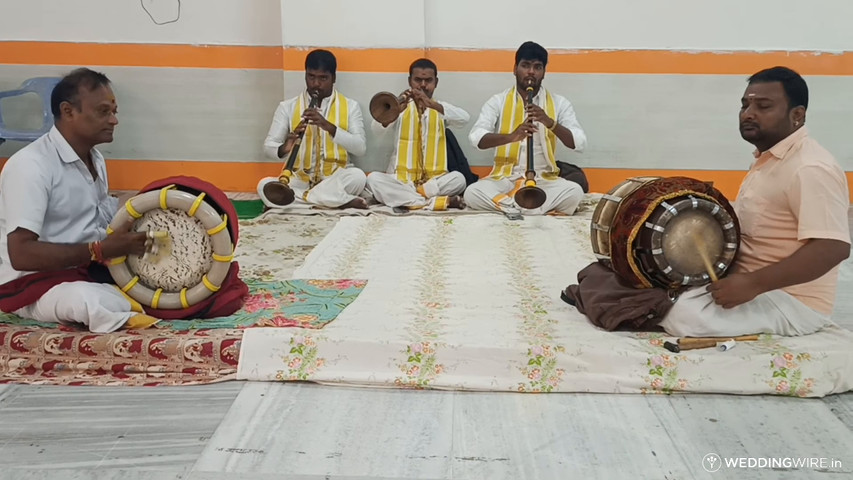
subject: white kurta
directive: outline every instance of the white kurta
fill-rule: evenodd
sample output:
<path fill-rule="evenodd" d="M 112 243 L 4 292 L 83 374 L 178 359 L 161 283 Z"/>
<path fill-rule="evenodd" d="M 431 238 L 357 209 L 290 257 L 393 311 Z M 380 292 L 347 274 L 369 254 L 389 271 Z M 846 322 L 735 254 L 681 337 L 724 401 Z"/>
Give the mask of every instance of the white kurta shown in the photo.
<path fill-rule="evenodd" d="M 573 214 L 583 197 L 583 189 L 577 184 L 564 179 L 546 180 L 541 177 L 542 172 L 552 169 L 545 150 L 546 135 L 547 128 L 538 122 L 538 131 L 533 137 L 533 155 L 537 186 L 546 193 L 546 200 L 542 207 L 533 210 L 523 209 L 516 204 L 511 194 L 516 187 L 516 181 L 524 177 L 527 165 L 527 141 L 521 141 L 518 164 L 513 168 L 510 178 L 497 180 L 485 178 L 468 187 L 465 193 L 465 200 L 469 208 L 480 210 L 502 211 L 507 213 L 544 214 L 553 211 L 569 215 Z M 474 147 L 479 149 L 479 142 L 487 134 L 500 132 L 498 123 L 509 89 L 494 95 L 485 103 L 475 124 L 469 134 L 469 141 Z M 576 152 L 582 152 L 587 146 L 587 137 L 577 119 L 571 102 L 563 96 L 550 92 L 553 100 L 558 123 L 572 132 Z M 544 109 L 546 96 L 541 88 L 532 102 Z"/>
<path fill-rule="evenodd" d="M 306 198 L 302 198 L 309 185 L 294 174 L 289 184 L 294 191 L 296 199 L 293 204 L 309 203 L 335 209 L 361 196 L 366 184 L 366 177 L 363 171 L 352 165 L 352 156 L 362 156 L 366 151 L 366 137 L 361 109 L 356 101 L 347 98 L 348 117 L 347 122 L 348 129 L 337 128 L 333 142 L 348 152 L 349 156 L 347 168 L 336 170 L 329 178 L 324 178 L 321 172 L 319 177 L 321 181 L 311 189 Z M 272 123 L 264 144 L 265 154 L 270 158 L 286 162 L 288 156 L 278 158 L 278 150 L 291 130 L 291 119 L 300 97 L 294 97 L 279 104 L 274 114 Z M 257 187 L 258 194 L 265 205 L 271 208 L 281 207 L 268 200 L 262 190 L 266 184 L 278 181 L 278 177 L 265 177 L 260 180 Z M 328 118 L 331 101 L 336 92 L 321 101 L 319 110 L 324 117 Z M 319 164 L 321 150 L 316 148 L 311 163 L 313 169 Z"/>
<path fill-rule="evenodd" d="M 13 155 L 0 173 L 0 285 L 32 272 L 17 271 L 11 266 L 6 235 L 20 228 L 39 235 L 39 241 L 66 244 L 87 243 L 105 238 L 107 226 L 117 211 L 119 199 L 109 196 L 107 173 L 103 156 L 94 148 L 90 154 L 98 175 L 98 179 L 93 179 L 87 168 L 55 126 L 49 132 Z M 45 322 L 72 322 L 85 324 L 92 332 L 108 332 L 121 328 L 133 314 L 130 303 L 114 286 L 82 282 L 73 282 L 55 286 L 33 304 L 14 312 L 23 317 Z"/>
<path fill-rule="evenodd" d="M 459 172 L 449 172 L 431 179 L 423 185 L 423 195 L 419 192 L 413 182 L 402 182 L 397 179 L 396 171 L 398 150 L 402 124 L 401 115 L 394 122 L 384 127 L 374 119 L 371 124 L 371 129 L 378 135 L 387 135 L 394 132 L 393 150 L 385 173 L 379 172 L 372 172 L 367 179 L 367 190 L 379 202 L 391 207 L 398 207 L 421 208 L 428 210 L 434 210 L 436 203 L 436 197 L 460 195 L 465 191 L 466 183 L 464 176 Z M 443 117 L 446 128 L 460 128 L 466 125 L 470 119 L 470 115 L 463 109 L 443 101 L 438 101 L 444 109 Z"/>

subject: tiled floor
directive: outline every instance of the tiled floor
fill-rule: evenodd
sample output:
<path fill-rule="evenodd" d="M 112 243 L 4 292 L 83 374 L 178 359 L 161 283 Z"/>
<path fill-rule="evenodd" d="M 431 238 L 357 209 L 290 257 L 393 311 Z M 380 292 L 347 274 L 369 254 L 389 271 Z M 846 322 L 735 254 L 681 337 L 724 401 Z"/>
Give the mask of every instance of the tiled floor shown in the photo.
<path fill-rule="evenodd" d="M 669 478 L 853 478 L 853 392 L 819 399 L 706 395 L 655 396 L 572 394 L 536 395 L 371 389 L 300 384 L 230 382 L 208 386 L 155 388 L 0 386 L 0 479 L 181 479 L 204 480 L 237 479 L 459 479 Z M 761 457 L 824 458 L 829 468 L 726 468 L 710 474 L 703 467 L 703 457 L 712 453 L 725 457 Z M 846 261 L 841 270 L 836 319 L 853 330 L 853 260 Z"/>

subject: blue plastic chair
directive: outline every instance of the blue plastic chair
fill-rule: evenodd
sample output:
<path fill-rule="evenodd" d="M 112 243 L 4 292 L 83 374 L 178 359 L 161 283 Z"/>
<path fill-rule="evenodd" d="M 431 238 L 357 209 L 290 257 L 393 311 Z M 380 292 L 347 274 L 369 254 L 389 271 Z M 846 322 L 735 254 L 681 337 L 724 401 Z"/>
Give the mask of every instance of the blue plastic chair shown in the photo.
<path fill-rule="evenodd" d="M 7 140 L 26 141 L 31 142 L 48 132 L 53 125 L 54 121 L 50 105 L 50 98 L 54 87 L 61 79 L 57 77 L 37 77 L 26 80 L 19 89 L 0 92 L 0 99 L 31 93 L 35 93 L 41 98 L 43 107 L 43 116 L 42 125 L 39 130 L 14 130 L 7 128 L 3 120 L 2 113 L 2 109 L 0 109 L 0 144 Z"/>

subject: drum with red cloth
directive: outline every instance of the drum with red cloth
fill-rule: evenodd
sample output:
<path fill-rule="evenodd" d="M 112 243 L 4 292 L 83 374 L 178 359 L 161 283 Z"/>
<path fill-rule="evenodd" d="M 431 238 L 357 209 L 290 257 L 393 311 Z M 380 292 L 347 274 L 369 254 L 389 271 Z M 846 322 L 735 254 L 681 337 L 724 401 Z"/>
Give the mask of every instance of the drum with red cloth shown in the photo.
<path fill-rule="evenodd" d="M 709 265 L 717 277 L 722 276 L 732 264 L 739 248 L 740 230 L 735 211 L 723 194 L 709 183 L 686 177 L 634 177 L 624 181 L 604 195 L 594 211 L 591 227 L 591 238 L 593 250 L 598 260 L 609 267 L 629 283 L 637 288 L 661 287 L 666 288 L 701 285 L 710 282 Z"/>
<path fill-rule="evenodd" d="M 212 184 L 194 177 L 177 176 L 155 181 L 142 189 L 119 209 L 107 231 L 108 235 L 117 227 L 132 221 L 131 231 L 149 232 L 150 247 L 144 256 L 131 255 L 110 260 L 108 264 L 109 271 L 118 287 L 145 307 L 146 312 L 160 318 L 185 318 L 193 316 L 203 317 L 215 302 L 213 297 L 222 290 L 232 290 L 232 293 L 247 292 L 245 285 L 237 276 L 237 265 L 233 262 L 233 253 L 239 237 L 239 229 L 236 211 L 225 193 Z M 239 292 L 233 292 L 234 285 L 238 286 Z"/>

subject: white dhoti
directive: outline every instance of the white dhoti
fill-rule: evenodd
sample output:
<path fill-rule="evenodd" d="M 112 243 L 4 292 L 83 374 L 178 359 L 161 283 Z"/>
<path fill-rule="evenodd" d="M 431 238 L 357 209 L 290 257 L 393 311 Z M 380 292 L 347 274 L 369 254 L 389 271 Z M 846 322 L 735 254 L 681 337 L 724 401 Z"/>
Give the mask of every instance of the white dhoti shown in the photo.
<path fill-rule="evenodd" d="M 393 174 L 374 172 L 367 177 L 367 188 L 377 201 L 390 207 L 398 207 L 421 208 L 428 210 L 436 210 L 436 198 L 441 197 L 460 195 L 465 191 L 466 183 L 464 176 L 459 172 L 454 171 L 437 176 L 424 183 L 421 189 L 423 193 L 420 193 L 413 182 L 402 182 Z"/>
<path fill-rule="evenodd" d="M 579 184 L 560 178 L 549 180 L 536 178 L 537 187 L 543 190 L 546 195 L 546 199 L 543 205 L 536 209 L 524 209 L 517 205 L 513 197 L 516 190 L 523 186 L 523 179 L 512 180 L 508 179 L 497 180 L 489 178 L 484 178 L 466 188 L 464 199 L 469 208 L 477 210 L 484 210 L 499 211 L 507 213 L 520 213 L 528 215 L 542 215 L 552 211 L 570 215 L 574 213 L 583 197 L 583 190 Z"/>
<path fill-rule="evenodd" d="M 77 323 L 86 325 L 91 332 L 105 333 L 117 330 L 126 324 L 131 317 L 138 313 L 132 310 L 130 301 L 113 285 L 79 281 L 58 284 L 50 289 L 35 302 L 14 312 L 16 315 L 42 322 L 61 323 Z"/>
<path fill-rule="evenodd" d="M 309 190 L 309 184 L 295 175 L 290 179 L 290 187 L 294 190 L 295 197 L 294 204 L 306 203 L 331 208 L 336 208 L 346 204 L 359 197 L 366 187 L 366 175 L 361 169 L 354 167 L 338 168 L 331 176 L 326 178 Z M 277 177 L 265 177 L 258 182 L 257 190 L 261 199 L 266 206 L 272 208 L 281 208 L 281 206 L 271 203 L 263 193 L 263 189 L 266 184 L 279 181 Z M 308 191 L 307 197 L 303 195 Z"/>
<path fill-rule="evenodd" d="M 732 336 L 765 333 L 788 336 L 807 335 L 833 324 L 828 315 L 813 310 L 789 294 L 781 290 L 775 290 L 760 295 L 751 301 L 727 310 L 714 303 L 711 293 L 703 286 L 689 290 L 681 295 L 659 325 L 670 335 L 704 337 Z"/>

